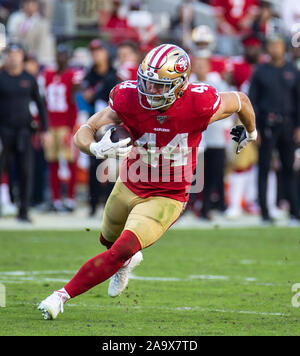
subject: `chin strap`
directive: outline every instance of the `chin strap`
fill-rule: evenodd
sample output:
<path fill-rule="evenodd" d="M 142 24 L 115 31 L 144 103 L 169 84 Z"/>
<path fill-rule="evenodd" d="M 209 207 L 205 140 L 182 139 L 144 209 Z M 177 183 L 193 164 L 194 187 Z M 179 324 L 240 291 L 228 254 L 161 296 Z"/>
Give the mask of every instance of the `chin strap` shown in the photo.
<path fill-rule="evenodd" d="M 166 105 L 170 105 L 174 103 L 176 99 L 176 97 L 175 93 L 179 86 L 182 85 L 182 84 L 184 80 L 185 79 L 181 78 L 178 81 L 178 82 L 169 92 L 164 94 L 164 98 L 170 101 L 166 102 Z M 178 95 L 181 96 L 183 95 Z"/>
<path fill-rule="evenodd" d="M 175 93 L 176 91 L 179 87 L 184 81 L 183 77 L 179 78 L 177 83 L 175 84 L 173 88 L 171 88 L 169 92 L 161 95 L 165 100 L 166 101 L 164 104 L 156 105 L 158 106 L 153 106 L 153 100 L 150 95 L 150 103 L 147 96 L 147 95 L 139 92 L 140 103 L 142 107 L 146 109 L 153 110 L 159 109 L 167 106 L 173 104 L 176 100 L 177 99 Z M 145 106 L 142 102 L 142 95 L 146 96 L 147 101 L 150 106 L 150 108 L 146 107 Z M 182 95 L 180 92 L 180 96 L 182 96 L 183 92 L 182 91 Z M 185 87 L 183 90 L 186 88 L 186 84 Z"/>

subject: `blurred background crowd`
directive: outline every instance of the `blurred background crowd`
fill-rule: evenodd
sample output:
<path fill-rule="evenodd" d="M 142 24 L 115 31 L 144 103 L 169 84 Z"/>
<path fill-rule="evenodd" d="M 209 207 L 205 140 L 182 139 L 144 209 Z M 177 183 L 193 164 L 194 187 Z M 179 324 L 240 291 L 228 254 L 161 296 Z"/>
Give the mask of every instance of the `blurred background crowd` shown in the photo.
<path fill-rule="evenodd" d="M 199 219 L 212 220 L 216 212 L 230 219 L 237 219 L 244 214 L 260 215 L 263 223 L 269 223 L 287 216 L 293 221 L 299 222 L 300 207 L 300 0 L 209 0 L 203 1 L 163 0 L 0 0 L 0 46 L 2 50 L 0 78 L 0 132 L 1 216 L 14 215 L 21 221 L 30 222 L 30 209 L 60 213 L 71 213 L 84 204 L 89 205 L 89 213 L 92 217 L 105 202 L 113 183 L 99 183 L 97 171 L 99 160 L 80 153 L 72 143 L 72 135 L 92 114 L 106 107 L 110 90 L 119 82 L 126 80 L 136 80 L 138 66 L 145 53 L 161 43 L 175 43 L 185 49 L 191 57 L 193 70 L 190 81 L 208 83 L 220 91 L 239 90 L 248 94 L 256 112 L 259 135 L 258 143 L 250 145 L 238 155 L 234 154 L 236 147 L 229 134 L 232 126 L 238 123 L 236 116 L 211 125 L 203 136 L 200 150 L 204 155 L 204 190 L 198 194 L 192 194 L 187 208 Z M 4 34 L 5 30 L 7 45 L 4 50 Z"/>

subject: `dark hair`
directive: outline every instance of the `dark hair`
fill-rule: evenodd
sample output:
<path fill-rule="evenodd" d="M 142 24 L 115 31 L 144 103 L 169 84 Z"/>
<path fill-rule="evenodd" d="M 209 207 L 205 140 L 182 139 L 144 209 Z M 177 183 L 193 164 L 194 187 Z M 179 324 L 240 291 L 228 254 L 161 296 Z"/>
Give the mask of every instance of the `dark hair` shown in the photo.
<path fill-rule="evenodd" d="M 265 0 L 261 0 L 260 5 L 261 9 L 262 7 L 265 8 L 273 9 L 274 7 L 272 2 Z"/>
<path fill-rule="evenodd" d="M 24 57 L 24 62 L 33 61 L 37 62 L 38 64 L 39 62 L 37 58 L 34 54 L 30 53 L 26 53 Z"/>
<path fill-rule="evenodd" d="M 7 53 L 13 50 L 21 50 L 24 54 L 25 56 L 26 52 L 24 47 L 21 43 L 17 42 L 11 42 L 6 46 L 5 51 L 5 53 Z"/>
<path fill-rule="evenodd" d="M 124 47 L 128 47 L 132 49 L 135 53 L 138 53 L 139 51 L 139 47 L 137 43 L 133 41 L 125 41 L 121 42 L 118 46 L 118 49 Z"/>
<path fill-rule="evenodd" d="M 63 43 L 59 43 L 61 44 L 58 44 L 56 48 L 56 52 L 57 54 L 59 53 L 63 53 L 67 55 L 68 57 L 72 57 L 73 51 L 70 45 Z"/>

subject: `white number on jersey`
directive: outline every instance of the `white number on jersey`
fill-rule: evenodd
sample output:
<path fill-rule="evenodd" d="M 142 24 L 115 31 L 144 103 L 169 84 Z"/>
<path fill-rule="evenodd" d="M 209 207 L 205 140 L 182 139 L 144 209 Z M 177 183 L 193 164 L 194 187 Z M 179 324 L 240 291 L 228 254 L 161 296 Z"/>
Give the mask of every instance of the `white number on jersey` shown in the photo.
<path fill-rule="evenodd" d="M 138 151 L 141 155 L 141 157 L 142 161 L 154 167 L 157 167 L 159 160 L 159 156 L 160 154 L 157 149 L 156 144 L 156 134 L 154 133 L 146 133 L 134 142 L 138 146 Z M 143 148 L 147 144 L 147 154 L 145 154 L 145 152 Z"/>
<path fill-rule="evenodd" d="M 243 11 L 245 3 L 245 1 L 243 0 L 230 0 L 230 2 L 232 6 L 232 8 L 230 12 L 230 15 L 235 18 L 239 18 L 243 15 Z"/>
<path fill-rule="evenodd" d="M 51 83 L 47 88 L 47 102 L 48 110 L 52 112 L 65 112 L 68 110 L 68 106 L 66 98 L 66 86 L 62 83 L 59 84 L 55 83 Z"/>
<path fill-rule="evenodd" d="M 203 93 L 208 90 L 208 86 L 204 84 L 200 83 L 193 83 L 194 88 L 191 89 L 191 92 L 201 93 L 199 94 Z"/>
<path fill-rule="evenodd" d="M 163 158 L 169 160 L 173 161 L 171 165 L 173 167 L 187 165 L 187 156 L 189 152 L 188 145 L 188 133 L 184 133 L 178 134 L 169 142 L 167 146 L 163 147 L 160 152 L 156 145 L 156 133 L 146 133 L 135 142 L 136 145 L 141 148 L 147 145 L 146 155 L 144 149 L 140 149 L 139 152 L 141 154 L 141 158 L 145 163 L 150 165 L 156 168 L 159 162 L 159 157 L 162 153 Z"/>
<path fill-rule="evenodd" d="M 135 82 L 133 81 L 126 81 L 122 83 L 119 88 L 121 89 L 125 89 L 128 88 L 133 89 L 137 88 L 137 86 Z"/>
<path fill-rule="evenodd" d="M 173 160 L 172 167 L 178 166 L 182 166 L 187 164 L 187 156 L 189 152 L 188 145 L 188 133 L 180 133 L 182 134 L 177 134 L 168 144 L 168 145 L 162 148 L 162 153 L 164 158 L 166 159 Z"/>

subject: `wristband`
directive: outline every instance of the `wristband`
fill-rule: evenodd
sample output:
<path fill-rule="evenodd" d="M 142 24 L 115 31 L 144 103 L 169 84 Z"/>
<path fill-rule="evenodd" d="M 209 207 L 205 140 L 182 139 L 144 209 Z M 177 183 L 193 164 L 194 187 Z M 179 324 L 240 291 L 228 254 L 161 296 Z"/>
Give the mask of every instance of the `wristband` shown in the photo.
<path fill-rule="evenodd" d="M 239 107 L 237 111 L 235 112 L 239 113 L 241 111 L 242 107 L 242 105 L 239 93 L 235 91 L 231 92 L 234 93 L 237 97 L 239 105 Z"/>
<path fill-rule="evenodd" d="M 246 131 L 247 137 L 249 139 L 252 141 L 255 141 L 257 138 L 257 131 L 255 128 L 253 131 L 249 133 L 250 132 Z"/>
<path fill-rule="evenodd" d="M 81 125 L 80 128 L 87 127 L 94 132 L 94 130 L 89 124 L 85 123 L 86 124 Z"/>

